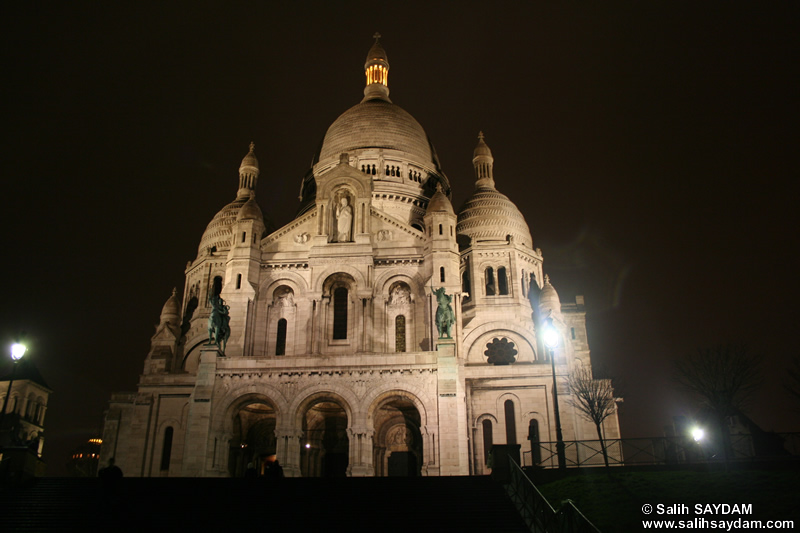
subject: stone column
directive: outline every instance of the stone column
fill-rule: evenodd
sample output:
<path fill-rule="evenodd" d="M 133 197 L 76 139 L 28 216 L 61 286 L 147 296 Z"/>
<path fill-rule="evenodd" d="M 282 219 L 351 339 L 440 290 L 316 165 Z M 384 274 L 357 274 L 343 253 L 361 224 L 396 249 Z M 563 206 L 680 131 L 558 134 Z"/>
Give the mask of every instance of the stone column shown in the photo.
<path fill-rule="evenodd" d="M 302 431 L 296 431 L 291 428 L 281 428 L 276 430 L 277 447 L 276 454 L 279 461 L 283 464 L 284 474 L 287 477 L 301 477 L 300 460 L 300 452 L 301 440 L 303 435 Z"/>
<path fill-rule="evenodd" d="M 374 467 L 372 463 L 372 436 L 373 432 L 369 430 L 364 426 L 347 428 L 347 431 L 350 444 L 349 465 L 348 469 L 350 477 L 370 477 L 374 476 Z"/>
<path fill-rule="evenodd" d="M 422 475 L 427 476 L 440 476 L 438 436 L 436 426 L 427 425 L 420 428 L 423 440 L 423 458 Z"/>

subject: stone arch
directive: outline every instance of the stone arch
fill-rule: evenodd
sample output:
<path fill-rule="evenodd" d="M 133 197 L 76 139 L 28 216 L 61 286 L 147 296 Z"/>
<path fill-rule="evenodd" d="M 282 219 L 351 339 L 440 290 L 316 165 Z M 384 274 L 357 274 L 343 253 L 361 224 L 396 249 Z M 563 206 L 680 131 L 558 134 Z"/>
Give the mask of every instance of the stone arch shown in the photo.
<path fill-rule="evenodd" d="M 519 444 L 520 440 L 520 420 L 522 413 L 522 403 L 521 399 L 517 394 L 510 392 L 506 392 L 497 396 L 495 409 L 498 414 L 498 419 L 502 420 L 503 433 L 507 436 L 503 439 L 506 444 Z M 512 408 L 510 414 L 508 410 L 509 401 Z"/>
<path fill-rule="evenodd" d="M 362 272 L 358 269 L 346 263 L 340 263 L 342 264 L 332 265 L 325 269 L 316 279 L 313 284 L 313 291 L 317 293 L 324 293 L 329 286 L 332 280 L 336 275 L 343 274 L 349 275 L 352 279 L 354 284 L 354 290 L 363 290 L 368 286 Z"/>
<path fill-rule="evenodd" d="M 324 184 L 318 189 L 317 198 L 327 200 L 331 198 L 333 192 L 343 188 L 347 189 L 357 198 L 369 197 L 371 192 L 366 189 L 361 176 L 352 176 L 342 175 L 334 178 L 324 180 Z M 354 173 L 358 173 L 356 169 L 352 169 Z M 333 172 L 337 171 L 334 168 Z"/>
<path fill-rule="evenodd" d="M 388 291 L 393 284 L 398 281 L 403 281 L 411 288 L 412 294 L 415 298 L 420 298 L 424 296 L 424 287 L 425 281 L 421 275 L 417 272 L 409 273 L 411 272 L 392 269 L 387 272 L 385 272 L 376 277 L 373 284 L 375 297 L 382 296 L 388 296 Z"/>
<path fill-rule="evenodd" d="M 262 282 L 259 288 L 261 294 L 266 294 L 271 295 L 278 286 L 283 285 L 287 285 L 294 291 L 296 296 L 309 290 L 308 284 L 305 279 L 299 273 L 288 271 L 277 271 L 274 276 L 270 276 L 266 280 Z"/>
<path fill-rule="evenodd" d="M 522 455 L 525 460 L 522 462 L 527 466 L 537 466 L 541 463 L 542 451 L 540 444 L 550 439 L 547 434 L 548 428 L 546 416 L 541 413 L 534 411 L 527 411 L 522 418 L 524 428 L 525 438 L 527 442 L 522 444 Z"/>
<path fill-rule="evenodd" d="M 467 349 L 467 362 L 472 363 L 487 363 L 487 358 L 484 354 L 487 344 L 492 342 L 494 338 L 502 339 L 504 337 L 515 343 L 516 355 L 516 364 L 523 363 L 543 363 L 543 359 L 537 356 L 537 351 L 531 333 L 520 328 L 515 327 L 509 328 L 508 322 L 492 322 L 478 327 L 465 335 L 464 345 Z"/>
<path fill-rule="evenodd" d="M 344 477 L 348 475 L 352 466 L 350 443 L 350 435 L 353 425 L 353 415 L 351 405 L 340 395 L 328 390 L 314 393 L 307 396 L 298 405 L 295 415 L 295 426 L 301 433 L 300 441 L 299 468 L 302 477 Z"/>
<path fill-rule="evenodd" d="M 177 449 L 177 445 L 179 430 L 182 426 L 180 420 L 170 417 L 160 421 L 157 428 L 154 444 L 154 454 L 151 475 L 167 475 L 172 469 L 175 462 L 173 458 Z M 172 428 L 172 435 L 170 436 L 169 451 L 165 444 L 166 434 L 168 428 Z M 169 454 L 166 459 L 164 454 Z M 167 468 L 163 468 L 166 464 Z"/>
<path fill-rule="evenodd" d="M 475 423 L 477 430 L 475 436 L 475 473 L 488 474 L 491 470 L 487 464 L 490 464 L 489 457 L 493 444 L 498 441 L 497 435 L 500 425 L 496 416 L 490 413 L 483 413 L 476 418 Z"/>
<path fill-rule="evenodd" d="M 201 347 L 208 342 L 208 335 L 201 333 L 188 340 L 185 345 L 187 347 L 181 366 L 185 371 L 191 374 L 195 374 L 198 370 Z"/>
<path fill-rule="evenodd" d="M 302 301 L 297 298 L 298 294 L 295 284 L 282 279 L 278 279 L 269 284 L 263 296 L 266 302 L 263 320 L 266 322 L 263 344 L 263 356 L 276 356 L 293 355 L 304 350 L 304 344 L 301 337 L 302 325 L 298 327 L 298 322 L 304 314 L 299 309 Z"/>
<path fill-rule="evenodd" d="M 372 462 L 375 476 L 419 476 L 425 463 L 425 447 L 423 429 L 425 425 L 425 411 L 422 402 L 414 395 L 400 389 L 383 392 L 372 401 L 368 413 L 368 428 L 371 427 L 373 436 Z"/>
<path fill-rule="evenodd" d="M 262 392 L 245 392 L 240 389 L 238 396 L 231 401 L 225 402 L 228 406 L 221 411 L 225 414 L 221 421 L 225 429 L 224 433 L 229 444 L 227 466 L 229 474 L 233 477 L 243 477 L 250 464 L 259 472 L 263 474 L 267 464 L 275 458 L 277 451 L 276 429 L 280 419 L 280 413 L 277 402 Z"/>

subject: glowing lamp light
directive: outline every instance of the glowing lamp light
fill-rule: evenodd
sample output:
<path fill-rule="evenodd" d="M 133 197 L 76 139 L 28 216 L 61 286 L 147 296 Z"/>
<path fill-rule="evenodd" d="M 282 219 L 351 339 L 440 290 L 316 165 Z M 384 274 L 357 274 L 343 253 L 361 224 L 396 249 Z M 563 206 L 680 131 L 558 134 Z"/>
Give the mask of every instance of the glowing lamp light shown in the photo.
<path fill-rule="evenodd" d="M 311 446 L 310 443 L 306 443 L 305 446 L 306 449 L 310 449 Z"/>
<path fill-rule="evenodd" d="M 696 427 L 692 429 L 691 434 L 693 439 L 697 442 L 699 442 L 704 439 L 705 435 L 705 433 L 703 429 L 699 427 Z"/>
<path fill-rule="evenodd" d="M 549 349 L 554 349 L 558 346 L 559 338 L 558 332 L 552 327 L 548 327 L 544 329 L 543 339 L 545 344 Z"/>
<path fill-rule="evenodd" d="M 18 343 L 14 343 L 11 348 L 11 355 L 14 360 L 17 361 L 23 357 L 27 349 L 25 345 Z"/>

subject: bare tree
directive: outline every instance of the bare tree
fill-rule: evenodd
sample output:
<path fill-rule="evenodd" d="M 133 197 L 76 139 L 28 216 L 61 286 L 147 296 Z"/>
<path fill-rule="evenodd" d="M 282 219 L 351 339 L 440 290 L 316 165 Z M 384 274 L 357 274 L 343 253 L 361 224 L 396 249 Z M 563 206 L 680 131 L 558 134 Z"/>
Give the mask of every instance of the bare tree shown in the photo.
<path fill-rule="evenodd" d="M 581 365 L 572 369 L 568 378 L 569 388 L 572 394 L 570 403 L 589 420 L 595 424 L 606 468 L 609 466 L 608 456 L 602 432 L 602 424 L 604 420 L 616 412 L 616 406 L 617 400 L 614 396 L 614 391 L 611 379 L 594 379 L 590 365 Z"/>
<path fill-rule="evenodd" d="M 701 407 L 713 418 L 722 439 L 723 449 L 726 459 L 730 454 L 730 440 L 725 419 L 737 414 L 745 409 L 753 393 L 759 384 L 759 359 L 752 355 L 745 345 L 726 344 L 699 350 L 694 354 L 676 362 L 674 377 L 677 383 L 692 394 L 699 402 Z"/>
<path fill-rule="evenodd" d="M 787 371 L 787 376 L 784 383 L 786 389 L 793 397 L 796 401 L 800 402 L 800 355 L 793 358 L 791 367 Z"/>

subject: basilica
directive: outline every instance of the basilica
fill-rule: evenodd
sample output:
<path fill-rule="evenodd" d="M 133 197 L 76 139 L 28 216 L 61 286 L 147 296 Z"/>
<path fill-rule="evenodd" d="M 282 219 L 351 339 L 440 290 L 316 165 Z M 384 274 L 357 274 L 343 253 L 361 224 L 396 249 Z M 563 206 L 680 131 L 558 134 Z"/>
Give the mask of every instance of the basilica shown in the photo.
<path fill-rule="evenodd" d="M 576 409 L 566 380 L 572 368 L 591 365 L 582 297 L 562 303 L 544 270 L 542 250 L 536 248 L 524 216 L 502 191 L 503 177 L 494 175 L 492 153 L 481 133 L 474 149 L 474 192 L 457 212 L 451 202 L 451 185 L 421 124 L 389 98 L 387 54 L 377 38 L 365 62 L 366 83 L 363 99 L 334 120 L 300 185 L 300 204 L 294 219 L 273 231 L 255 199 L 260 172 L 254 143 L 239 167 L 238 190 L 232 171 L 231 200 L 213 217 L 200 239 L 196 257 L 185 266 L 185 288 L 166 299 L 135 393 L 114 393 L 106 410 L 101 453 L 103 463 L 113 457 L 127 476 L 241 476 L 249 469 L 262 473 L 278 460 L 289 477 L 482 475 L 490 472 L 492 444 L 520 444 L 525 464 L 546 464 L 540 444 L 557 441 L 554 401 L 557 397 L 565 441 L 597 440 L 595 426 Z M 606 438 L 620 437 L 616 413 L 602 426 Z M 555 327 L 559 343 L 550 350 L 542 341 L 544 327 Z"/>

